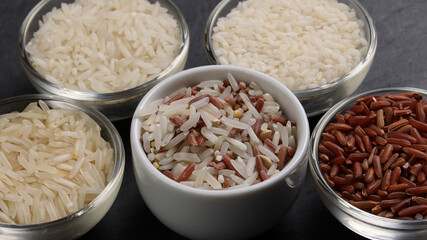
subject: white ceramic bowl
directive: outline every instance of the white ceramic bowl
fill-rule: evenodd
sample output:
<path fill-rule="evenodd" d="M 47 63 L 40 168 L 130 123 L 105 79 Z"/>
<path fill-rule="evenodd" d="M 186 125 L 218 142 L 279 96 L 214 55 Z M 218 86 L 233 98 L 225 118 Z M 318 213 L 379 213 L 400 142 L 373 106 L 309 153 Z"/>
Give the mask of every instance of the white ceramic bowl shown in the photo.
<path fill-rule="evenodd" d="M 238 189 L 226 190 L 209 190 L 192 188 L 181 184 L 170 179 L 157 170 L 148 159 L 140 143 L 141 129 L 141 120 L 137 117 L 133 116 L 130 134 L 135 177 L 141 194 L 145 202 L 154 215 L 163 223 L 172 230 L 186 237 L 196 239 L 240 239 L 253 237 L 267 230 L 276 224 L 292 206 L 296 199 L 304 181 L 307 168 L 307 155 L 310 131 L 306 114 L 301 104 L 292 92 L 277 81 L 267 75 L 248 69 L 234 66 L 213 65 L 194 68 L 176 74 L 164 80 L 147 93 L 138 106 L 137 111 L 146 107 L 153 101 L 173 93 L 176 89 L 187 86 L 192 86 L 204 80 L 215 79 L 225 79 L 229 72 L 239 81 L 253 81 L 266 92 L 270 93 L 281 106 L 287 116 L 297 124 L 297 149 L 293 158 L 284 169 L 271 178 L 255 185 Z"/>

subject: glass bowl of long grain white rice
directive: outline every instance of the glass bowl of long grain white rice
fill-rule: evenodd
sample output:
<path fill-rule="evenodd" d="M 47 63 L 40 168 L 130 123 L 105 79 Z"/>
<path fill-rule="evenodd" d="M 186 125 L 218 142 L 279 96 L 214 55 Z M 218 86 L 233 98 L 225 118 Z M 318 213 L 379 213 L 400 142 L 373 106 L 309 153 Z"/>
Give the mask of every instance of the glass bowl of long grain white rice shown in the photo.
<path fill-rule="evenodd" d="M 365 8 L 356 0 L 310 0 L 306 1 L 292 0 L 226 0 L 220 2 L 211 13 L 205 27 L 204 38 L 204 45 L 207 58 L 211 64 L 228 64 L 246 67 L 268 74 L 288 87 L 299 98 L 309 117 L 321 114 L 325 112 L 336 103 L 352 94 L 363 81 L 371 66 L 377 48 L 377 34 L 372 20 Z"/>
<path fill-rule="evenodd" d="M 61 97 L 41 94 L 31 94 L 0 100 L 0 225 L 1 239 L 75 239 L 83 235 L 96 225 L 109 210 L 116 198 L 122 182 L 125 162 L 124 147 L 119 134 L 112 123 L 101 113 L 78 102 Z"/>
<path fill-rule="evenodd" d="M 138 106 L 132 121 L 131 130 L 131 144 L 136 181 L 144 201 L 156 217 L 169 228 L 186 237 L 194 239 L 245 239 L 255 236 L 277 224 L 283 216 L 293 205 L 303 184 L 307 167 L 307 153 L 309 142 L 309 127 L 307 117 L 301 104 L 292 92 L 269 76 L 251 69 L 234 66 L 209 65 L 185 70 L 166 79 L 147 93 Z"/>
<path fill-rule="evenodd" d="M 145 93 L 152 87 L 166 77 L 182 70 L 185 66 L 189 48 L 189 30 L 186 22 L 181 12 L 173 2 L 168 0 L 130 0 L 108 1 L 66 0 L 42 0 L 28 14 L 21 27 L 18 40 L 19 54 L 21 62 L 26 74 L 37 91 L 62 96 L 83 102 L 94 107 L 113 121 L 131 117 L 137 104 Z"/>

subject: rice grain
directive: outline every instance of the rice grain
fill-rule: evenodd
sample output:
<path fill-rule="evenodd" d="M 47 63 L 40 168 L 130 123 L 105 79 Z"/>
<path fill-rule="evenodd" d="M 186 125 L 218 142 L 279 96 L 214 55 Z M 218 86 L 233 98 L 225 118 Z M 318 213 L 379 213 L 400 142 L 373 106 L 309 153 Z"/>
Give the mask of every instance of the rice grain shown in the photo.
<path fill-rule="evenodd" d="M 292 91 L 314 88 L 330 83 L 344 76 L 360 63 L 367 49 L 367 41 L 364 33 L 362 21 L 357 18 L 355 11 L 348 6 L 336 0 L 246 0 L 239 2 L 226 16 L 219 18 L 212 31 L 212 48 L 220 64 L 230 64 L 253 69 L 267 74 L 280 81 Z M 233 78 L 229 77 L 230 84 L 235 92 L 237 87 Z"/>
<path fill-rule="evenodd" d="M 62 87 L 70 89 L 88 92 L 107 93 L 120 91 L 136 87 L 155 78 L 171 64 L 178 52 L 182 42 L 180 36 L 180 32 L 177 20 L 158 2 L 152 3 L 146 0 L 128 0 L 106 1 L 77 0 L 69 4 L 65 3 L 45 14 L 39 24 L 39 29 L 25 47 L 34 68 L 49 81 Z"/>
<path fill-rule="evenodd" d="M 172 175 L 177 176 L 186 175 L 185 180 L 179 182 L 184 185 L 198 188 L 215 190 L 224 189 L 231 189 L 249 186 L 265 180 L 279 172 L 291 160 L 292 155 L 283 156 L 282 148 L 295 150 L 296 124 L 283 115 L 279 106 L 269 94 L 264 94 L 260 88 L 254 84 L 247 84 L 242 81 L 238 81 L 229 73 L 226 79 L 221 81 L 216 79 L 204 81 L 197 85 L 176 91 L 158 102 L 163 102 L 154 109 L 150 109 L 151 114 L 145 114 L 146 110 L 142 108 L 141 113 L 135 113 L 141 120 L 142 126 L 141 145 L 154 167 L 162 171 L 167 176 Z M 258 111 L 252 103 L 247 94 L 251 89 L 259 100 L 267 103 L 268 111 Z M 266 161 L 261 168 L 256 165 L 256 157 L 261 157 Z M 233 110 L 238 104 L 240 115 L 236 114 Z M 256 86 L 256 91 L 250 87 L 248 91 L 246 86 Z M 190 172 L 184 169 L 192 168 L 194 163 L 194 170 Z M 255 131 L 256 125 L 264 130 Z M 158 148 L 158 142 L 163 142 L 162 146 Z M 277 151 L 270 150 L 272 144 Z M 269 137 L 264 132 L 270 133 Z M 174 112 L 170 114 L 172 108 Z M 280 170 L 278 167 L 280 161 Z"/>
<path fill-rule="evenodd" d="M 94 199 L 99 194 L 94 194 L 89 197 L 81 192 L 84 185 L 89 185 L 102 190 L 106 185 L 111 164 L 114 160 L 112 148 L 100 135 L 101 128 L 87 116 L 81 112 L 57 109 L 50 109 L 44 101 L 30 103 L 21 113 L 16 112 L 0 115 L 1 126 L 5 131 L 1 131 L 0 138 L 0 222 L 16 224 L 30 224 L 47 222 L 66 216 L 76 211 Z M 78 198 L 85 195 L 83 199 Z"/>

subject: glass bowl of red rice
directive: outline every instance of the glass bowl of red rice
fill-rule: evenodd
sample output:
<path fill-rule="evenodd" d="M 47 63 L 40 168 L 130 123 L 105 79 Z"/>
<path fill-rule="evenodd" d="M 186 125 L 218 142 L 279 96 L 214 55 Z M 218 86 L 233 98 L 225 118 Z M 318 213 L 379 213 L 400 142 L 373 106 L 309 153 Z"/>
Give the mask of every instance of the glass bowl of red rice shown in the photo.
<path fill-rule="evenodd" d="M 426 146 L 426 138 L 427 122 L 425 116 L 427 108 L 427 91 L 423 89 L 406 87 L 392 87 L 388 88 L 376 89 L 357 94 L 341 101 L 331 108 L 322 118 L 313 131 L 311 138 L 309 166 L 320 198 L 331 214 L 345 226 L 361 236 L 371 239 L 423 239 L 427 233 L 426 206 L 425 175 L 427 174 L 425 164 L 427 159 Z"/>

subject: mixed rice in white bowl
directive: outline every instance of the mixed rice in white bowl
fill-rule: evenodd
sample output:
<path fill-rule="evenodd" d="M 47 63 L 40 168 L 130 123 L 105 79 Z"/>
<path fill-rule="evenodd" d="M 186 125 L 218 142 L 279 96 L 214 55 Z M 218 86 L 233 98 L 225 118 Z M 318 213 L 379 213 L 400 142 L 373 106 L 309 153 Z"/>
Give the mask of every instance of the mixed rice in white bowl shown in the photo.
<path fill-rule="evenodd" d="M 191 238 L 246 238 L 254 236 L 266 230 L 278 222 L 283 215 L 289 210 L 296 198 L 302 185 L 306 170 L 306 154 L 309 137 L 309 129 L 307 117 L 303 108 L 293 93 L 274 79 L 262 73 L 245 68 L 233 66 L 205 66 L 183 71 L 168 78 L 149 92 L 139 104 L 132 120 L 131 133 L 131 143 L 135 176 L 142 197 L 155 216 L 167 226 L 181 235 Z M 213 227 L 219 222 L 224 222 L 221 232 Z M 270 207 L 276 211 L 266 211 L 262 205 Z M 257 102 L 262 98 L 263 104 L 261 108 Z M 263 119 L 262 123 L 255 124 L 256 119 Z M 283 158 L 284 148 L 289 155 Z"/>

